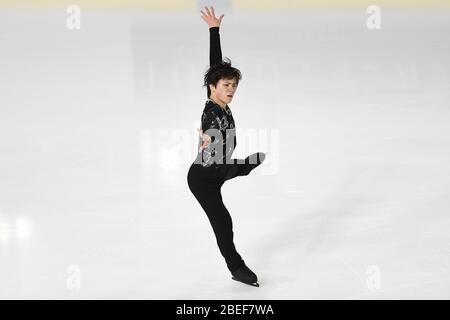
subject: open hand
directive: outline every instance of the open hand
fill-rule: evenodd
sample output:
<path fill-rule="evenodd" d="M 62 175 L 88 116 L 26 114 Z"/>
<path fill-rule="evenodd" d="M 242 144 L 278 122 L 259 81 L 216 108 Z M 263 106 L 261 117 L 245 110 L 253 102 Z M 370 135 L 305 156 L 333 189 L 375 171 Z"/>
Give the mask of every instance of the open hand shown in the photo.
<path fill-rule="evenodd" d="M 206 13 L 201 10 L 202 16 L 201 18 L 208 24 L 210 28 L 213 27 L 220 27 L 221 22 L 224 16 L 224 14 L 222 14 L 218 19 L 215 15 L 214 9 L 211 5 L 211 10 L 206 6 L 205 5 Z"/>
<path fill-rule="evenodd" d="M 199 133 L 200 137 L 201 137 L 203 142 L 202 146 L 200 146 L 199 152 L 203 151 L 202 150 L 207 148 L 211 142 L 211 137 L 205 134 L 202 133 L 204 132 L 200 129 L 197 129 L 197 130 Z"/>

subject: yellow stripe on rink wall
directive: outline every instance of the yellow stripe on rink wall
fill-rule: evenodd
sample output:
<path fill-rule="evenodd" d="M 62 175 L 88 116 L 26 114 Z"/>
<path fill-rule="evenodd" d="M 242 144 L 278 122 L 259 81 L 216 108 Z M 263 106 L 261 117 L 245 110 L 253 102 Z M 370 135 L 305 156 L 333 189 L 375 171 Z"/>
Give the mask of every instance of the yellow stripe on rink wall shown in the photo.
<path fill-rule="evenodd" d="M 70 5 L 76 5 L 84 8 L 101 9 L 99 8 L 112 9 L 116 8 L 131 9 L 166 10 L 173 11 L 191 10 L 197 8 L 197 0 L 0 0 L 0 5 L 11 7 L 17 7 L 22 8 L 26 7 L 35 8 L 57 8 L 66 7 Z"/>
<path fill-rule="evenodd" d="M 336 1 L 330 0 L 232 0 L 233 6 L 236 10 L 282 10 L 291 9 L 291 10 L 308 8 L 313 9 L 315 8 L 322 9 L 328 8 L 333 9 L 343 8 L 341 9 L 362 8 L 366 8 L 371 5 L 375 5 L 381 7 L 412 8 L 450 8 L 450 0 L 334 0 Z"/>
<path fill-rule="evenodd" d="M 376 5 L 382 7 L 417 8 L 450 8 L 450 0 L 209 0 L 108 0 L 0 0 L 0 6 L 14 7 L 55 8 L 66 7 L 70 5 L 77 5 L 84 8 L 105 8 L 157 10 L 180 11 L 185 11 L 197 10 L 200 4 L 214 5 L 229 2 L 231 7 L 235 10 L 251 11 L 272 10 L 299 10 L 307 8 L 323 8 L 339 9 L 368 7 L 370 5 Z"/>

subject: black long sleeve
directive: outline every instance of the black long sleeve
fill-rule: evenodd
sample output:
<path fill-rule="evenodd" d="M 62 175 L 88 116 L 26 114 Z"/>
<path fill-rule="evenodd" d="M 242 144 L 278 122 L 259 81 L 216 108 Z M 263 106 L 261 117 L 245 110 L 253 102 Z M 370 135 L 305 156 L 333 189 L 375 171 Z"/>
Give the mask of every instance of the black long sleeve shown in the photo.
<path fill-rule="evenodd" d="M 204 167 L 209 167 L 215 162 L 216 150 L 222 149 L 222 163 L 226 163 L 226 159 L 230 158 L 236 146 L 237 141 L 235 131 L 235 124 L 231 110 L 228 105 L 224 108 L 222 108 L 212 100 L 208 99 L 204 108 L 201 120 L 201 128 L 204 134 L 208 135 L 207 131 L 210 129 L 220 130 L 221 134 L 221 139 L 216 139 L 216 136 L 209 134 L 211 137 L 211 142 L 208 147 L 198 152 L 197 161 L 201 162 Z M 222 63 L 222 56 L 220 40 L 219 27 L 212 27 L 209 29 L 210 33 L 210 67 Z M 203 142 L 201 137 L 199 137 L 199 149 Z"/>
<path fill-rule="evenodd" d="M 209 29 L 210 33 L 210 66 L 221 63 L 222 61 L 222 56 L 220 40 L 219 27 L 212 27 Z"/>

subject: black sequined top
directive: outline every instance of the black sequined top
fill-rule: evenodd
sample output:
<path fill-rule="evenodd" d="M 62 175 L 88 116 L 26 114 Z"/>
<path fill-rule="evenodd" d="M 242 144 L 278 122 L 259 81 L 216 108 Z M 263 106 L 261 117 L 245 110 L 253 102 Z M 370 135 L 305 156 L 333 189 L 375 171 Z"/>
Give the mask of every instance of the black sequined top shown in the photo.
<path fill-rule="evenodd" d="M 225 108 L 221 107 L 209 98 L 206 102 L 201 118 L 201 128 L 204 134 L 210 135 L 212 141 L 208 147 L 199 152 L 197 159 L 205 168 L 215 164 L 227 163 L 227 159 L 231 159 L 231 156 L 237 144 L 234 118 L 233 118 L 231 110 L 227 104 Z M 219 27 L 213 27 L 209 29 L 210 33 L 210 66 L 222 62 L 222 55 L 220 43 Z M 222 157 L 217 157 L 216 155 L 220 147 L 222 151 Z M 198 149 L 202 144 L 202 138 L 199 137 Z M 217 131 L 211 130 L 210 129 L 216 129 Z M 208 134 L 208 129 L 210 133 Z"/>
<path fill-rule="evenodd" d="M 200 152 L 201 162 L 204 167 L 210 166 L 214 163 L 218 164 L 225 163 L 231 163 L 226 159 L 230 159 L 237 143 L 234 118 L 233 118 L 231 110 L 227 104 L 225 109 L 221 107 L 212 100 L 208 99 L 205 106 L 201 119 L 201 128 L 204 134 L 206 134 L 211 137 L 211 142 L 208 147 L 204 149 Z M 218 150 L 222 150 L 222 157 L 216 157 Z M 198 147 L 202 146 L 202 140 L 199 136 L 199 142 Z M 216 131 L 210 129 L 216 129 Z"/>

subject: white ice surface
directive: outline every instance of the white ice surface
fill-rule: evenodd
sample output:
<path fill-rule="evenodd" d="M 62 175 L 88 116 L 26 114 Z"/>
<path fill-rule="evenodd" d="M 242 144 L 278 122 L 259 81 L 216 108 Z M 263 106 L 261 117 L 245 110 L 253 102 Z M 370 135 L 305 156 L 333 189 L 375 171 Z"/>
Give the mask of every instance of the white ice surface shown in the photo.
<path fill-rule="evenodd" d="M 233 218 L 236 246 L 248 265 L 259 275 L 259 289 L 232 281 L 204 212 L 188 189 L 185 175 L 196 154 L 196 132 L 206 97 L 201 78 L 208 65 L 208 29 L 197 12 L 182 13 L 82 12 L 81 30 L 67 30 L 65 9 L 50 11 L 0 11 L 0 298 L 86 299 L 347 299 L 450 298 L 450 12 L 383 10 L 381 30 L 367 30 L 365 8 L 352 12 L 254 13 L 227 12 L 221 29 L 222 51 L 244 75 L 231 106 L 238 130 L 236 158 L 258 151 L 269 151 L 267 161 L 248 176 L 229 181 L 222 187 L 224 201 Z M 252 130 L 269 139 L 244 139 Z"/>

